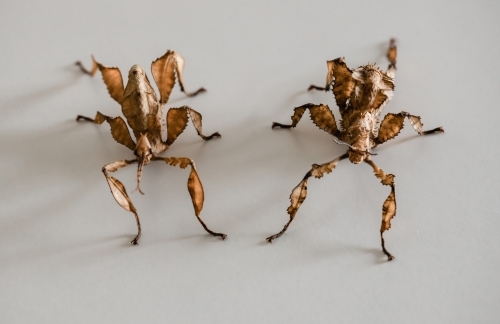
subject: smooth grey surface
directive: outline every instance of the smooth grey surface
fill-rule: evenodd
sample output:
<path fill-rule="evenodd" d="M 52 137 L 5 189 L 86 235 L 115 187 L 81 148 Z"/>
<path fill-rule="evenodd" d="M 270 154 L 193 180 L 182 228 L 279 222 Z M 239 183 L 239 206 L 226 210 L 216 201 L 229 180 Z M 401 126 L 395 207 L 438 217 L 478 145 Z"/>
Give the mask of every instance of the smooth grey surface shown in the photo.
<path fill-rule="evenodd" d="M 498 147 L 499 4 L 495 1 L 387 1 L 373 2 L 351 1 L 170 1 L 115 2 L 91 1 L 17 1 L 3 3 L 0 13 L 0 171 L 0 322 L 8 323 L 497 323 L 500 319 L 500 247 Z M 91 53 L 105 65 L 118 66 L 124 75 L 134 63 L 146 67 L 169 49 L 175 49 L 186 58 L 185 82 L 188 89 L 207 87 L 208 93 L 188 99 L 176 87 L 166 108 L 188 105 L 202 113 L 205 133 L 219 131 L 223 137 L 204 144 L 190 125 L 165 156 L 190 156 L 196 163 L 207 196 L 202 216 L 211 229 L 228 233 L 226 242 L 207 235 L 194 217 L 186 185 L 188 171 L 154 163 L 144 169 L 142 188 L 147 195 L 131 194 L 144 226 L 139 247 L 129 245 L 137 229 L 132 215 L 116 205 L 100 170 L 104 164 L 133 156 L 130 151 L 112 140 L 108 127 L 74 122 L 76 114 L 94 115 L 96 110 L 113 116 L 120 115 L 119 107 L 108 95 L 100 77 L 83 76 L 73 64 L 78 58 L 89 66 Z M 332 93 L 305 92 L 310 83 L 324 84 L 327 61 L 343 55 L 351 68 L 373 61 L 386 68 L 385 52 L 390 36 L 398 39 L 398 66 L 395 97 L 384 112 L 406 111 L 421 116 L 427 129 L 443 125 L 446 134 L 419 138 L 408 123 L 398 138 L 377 149 L 374 160 L 384 171 L 396 174 L 398 212 L 386 237 L 387 246 L 397 260 L 387 263 L 378 243 L 381 207 L 390 190 L 379 183 L 368 166 L 341 162 L 331 175 L 309 181 L 309 195 L 287 233 L 270 246 L 264 238 L 279 231 L 288 219 L 289 194 L 313 163 L 327 162 L 344 151 L 305 117 L 295 130 L 271 130 L 271 121 L 287 122 L 294 107 L 310 102 L 328 104 L 340 119 Z M 135 167 L 115 173 L 131 192 L 135 185 Z"/>

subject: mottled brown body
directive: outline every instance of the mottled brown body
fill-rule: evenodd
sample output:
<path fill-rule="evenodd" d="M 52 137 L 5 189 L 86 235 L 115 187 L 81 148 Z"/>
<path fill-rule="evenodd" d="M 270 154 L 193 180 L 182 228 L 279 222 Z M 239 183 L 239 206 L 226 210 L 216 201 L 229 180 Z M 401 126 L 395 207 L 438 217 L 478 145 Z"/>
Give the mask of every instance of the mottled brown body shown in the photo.
<path fill-rule="evenodd" d="M 158 87 L 160 96 L 159 101 L 144 70 L 138 65 L 133 65 L 129 72 L 126 87 L 124 87 L 121 73 L 118 68 L 104 66 L 93 59 L 93 66 L 90 71 L 86 70 L 80 62 L 75 63 L 87 74 L 94 75 L 98 70 L 102 73 L 103 79 L 112 98 L 120 104 L 127 123 L 120 117 L 110 117 L 97 112 L 95 119 L 79 115 L 76 119 L 101 124 L 106 121 L 110 124 L 112 136 L 119 143 L 134 151 L 136 159 L 130 160 L 122 160 L 106 165 L 102 169 L 114 198 L 121 207 L 135 215 L 138 228 L 138 233 L 131 243 L 136 245 L 141 235 L 141 228 L 138 214 L 129 197 L 123 184 L 115 178 L 110 176 L 108 172 L 113 172 L 130 164 L 137 163 L 137 190 L 142 193 L 140 186 L 140 181 L 143 167 L 152 161 L 163 161 L 172 166 L 179 166 L 183 169 L 190 165 L 191 170 L 188 182 L 188 190 L 191 196 L 196 216 L 206 231 L 212 235 L 221 237 L 225 240 L 226 234 L 213 232 L 205 225 L 200 216 L 204 200 L 204 192 L 193 161 L 188 158 L 162 157 L 156 156 L 169 148 L 186 127 L 190 117 L 200 137 L 207 141 L 221 135 L 217 132 L 209 136 L 202 135 L 202 118 L 199 113 L 187 106 L 169 109 L 166 117 L 167 131 L 167 140 L 163 141 L 162 137 L 163 131 L 161 122 L 164 104 L 167 102 L 177 77 L 182 91 L 189 96 L 194 96 L 206 90 L 202 88 L 193 93 L 186 92 L 183 82 L 182 73 L 184 62 L 183 58 L 174 51 L 167 51 L 167 53 L 153 62 L 151 68 L 153 77 Z M 132 129 L 136 142 L 131 137 L 127 125 Z"/>
<path fill-rule="evenodd" d="M 428 131 L 422 131 L 423 124 L 418 116 L 414 116 L 404 112 L 397 114 L 388 113 L 379 125 L 380 114 L 385 106 L 391 99 L 395 88 L 394 81 L 396 66 L 397 48 L 393 39 L 386 54 L 390 63 L 386 73 L 374 65 L 368 64 L 353 70 L 347 67 L 343 57 L 327 62 L 328 70 L 325 87 L 311 85 L 308 90 L 327 90 L 331 87 L 342 118 L 339 129 L 332 112 L 327 105 L 319 104 L 308 104 L 295 108 L 292 118 L 292 124 L 273 123 L 273 128 L 292 128 L 296 126 L 306 110 L 310 111 L 312 121 L 321 129 L 334 136 L 334 140 L 338 143 L 349 147 L 346 153 L 331 161 L 320 165 L 314 164 L 312 168 L 293 191 L 290 197 L 291 203 L 288 212 L 290 219 L 281 232 L 267 238 L 271 242 L 282 235 L 287 229 L 307 195 L 307 179 L 312 176 L 320 178 L 326 173 L 331 173 L 339 161 L 347 158 L 353 163 L 358 164 L 364 161 L 373 168 L 375 175 L 383 185 L 391 186 L 391 192 L 383 205 L 382 214 L 382 224 L 380 230 L 382 249 L 390 261 L 394 258 L 386 249 L 383 234 L 391 225 L 391 220 L 396 214 L 396 208 L 394 174 L 386 174 L 369 158 L 372 154 L 370 150 L 398 135 L 404 125 L 404 119 L 408 118 L 414 129 L 421 135 L 444 132 L 443 128 L 439 127 Z"/>

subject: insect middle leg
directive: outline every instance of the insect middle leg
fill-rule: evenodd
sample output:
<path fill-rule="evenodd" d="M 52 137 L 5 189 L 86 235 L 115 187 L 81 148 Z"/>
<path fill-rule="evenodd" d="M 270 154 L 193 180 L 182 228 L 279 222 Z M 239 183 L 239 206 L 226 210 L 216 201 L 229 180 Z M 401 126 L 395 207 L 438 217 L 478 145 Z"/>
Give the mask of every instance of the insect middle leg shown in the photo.
<path fill-rule="evenodd" d="M 79 115 L 76 120 L 78 121 L 81 120 L 92 122 L 96 124 L 101 124 L 106 120 L 110 126 L 112 135 L 115 140 L 119 143 L 127 147 L 132 150 L 136 149 L 136 145 L 131 136 L 127 126 L 124 120 L 120 117 L 114 117 L 114 118 L 104 115 L 97 111 L 96 117 L 93 119 L 83 116 Z"/>
<path fill-rule="evenodd" d="M 190 118 L 199 136 L 203 139 L 207 141 L 217 137 L 222 137 L 218 132 L 216 132 L 208 136 L 203 135 L 202 130 L 202 115 L 193 109 L 187 106 L 183 106 L 178 108 L 172 108 L 168 110 L 166 118 L 167 124 L 167 139 L 166 144 L 170 146 L 184 130 L 187 125 L 189 117 Z"/>
<path fill-rule="evenodd" d="M 382 185 L 391 186 L 391 191 L 389 195 L 385 201 L 383 205 L 382 212 L 382 222 L 380 230 L 381 244 L 384 253 L 388 258 L 388 262 L 394 259 L 393 255 L 389 253 L 385 247 L 385 243 L 383 233 L 391 227 L 391 220 L 396 214 L 395 186 L 394 179 L 395 176 L 392 174 L 387 174 L 381 169 L 369 158 L 365 158 L 365 162 L 369 164 L 373 169 L 376 177 L 381 180 Z"/>
<path fill-rule="evenodd" d="M 305 175 L 303 179 L 293 190 L 290 196 L 291 204 L 288 208 L 287 212 L 290 216 L 290 220 L 286 223 L 283 229 L 278 233 L 267 238 L 266 240 L 270 243 L 275 239 L 283 235 L 293 220 L 299 208 L 305 199 L 307 195 L 307 182 L 310 177 L 313 176 L 317 178 L 321 178 L 325 173 L 330 173 L 336 166 L 338 162 L 348 157 L 348 154 L 343 154 L 343 155 L 329 162 L 320 165 L 316 164 L 312 164 L 312 169 Z"/>
<path fill-rule="evenodd" d="M 175 157 L 160 157 L 154 156 L 151 161 L 163 161 L 172 166 L 178 166 L 184 170 L 189 164 L 191 167 L 191 171 L 188 180 L 188 190 L 190 194 L 195 212 L 195 214 L 200 223 L 207 232 L 212 235 L 220 237 L 224 240 L 227 236 L 226 234 L 214 232 L 208 228 L 201 218 L 200 215 L 203 207 L 204 197 L 204 193 L 201 181 L 200 180 L 196 171 L 195 164 L 191 159 L 183 157 L 179 158 Z"/>
<path fill-rule="evenodd" d="M 114 177 L 110 176 L 108 172 L 113 172 L 130 164 L 137 163 L 137 159 L 132 160 L 122 160 L 112 163 L 105 165 L 102 169 L 109 186 L 112 194 L 118 204 L 127 211 L 132 212 L 135 216 L 138 229 L 138 232 L 136 236 L 131 242 L 133 245 L 137 245 L 139 239 L 141 235 L 141 226 L 138 214 L 129 197 L 123 184 L 118 180 Z"/>
<path fill-rule="evenodd" d="M 272 127 L 273 129 L 277 127 L 282 128 L 294 128 L 298 123 L 302 117 L 306 109 L 309 109 L 311 119 L 316 126 L 334 136 L 338 138 L 341 134 L 337 126 L 334 115 L 330 109 L 327 105 L 319 104 L 318 105 L 309 103 L 295 108 L 293 116 L 291 118 L 293 123 L 288 125 L 275 122 L 273 122 Z"/>
<path fill-rule="evenodd" d="M 374 142 L 376 146 L 381 144 L 397 136 L 404 127 L 404 121 L 407 117 L 416 132 L 420 135 L 427 135 L 437 133 L 443 133 L 444 129 L 440 127 L 425 131 L 422 130 L 423 124 L 419 116 L 415 116 L 403 111 L 397 114 L 389 113 L 385 116 L 383 121 L 381 122 L 378 134 L 376 138 L 374 138 Z"/>

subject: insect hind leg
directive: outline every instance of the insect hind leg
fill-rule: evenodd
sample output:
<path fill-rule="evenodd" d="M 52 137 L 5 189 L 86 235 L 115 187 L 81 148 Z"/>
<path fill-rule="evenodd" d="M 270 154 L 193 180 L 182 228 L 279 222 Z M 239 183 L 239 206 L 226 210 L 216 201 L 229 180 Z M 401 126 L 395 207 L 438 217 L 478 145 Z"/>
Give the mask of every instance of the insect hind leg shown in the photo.
<path fill-rule="evenodd" d="M 383 235 L 383 233 L 391 227 L 391 221 L 394 216 L 395 218 L 396 212 L 395 187 L 394 178 L 395 176 L 392 174 L 387 174 L 375 164 L 372 160 L 364 158 L 366 159 L 364 161 L 372 167 L 375 175 L 379 180 L 380 178 L 382 184 L 386 185 L 391 187 L 391 191 L 389 195 L 386 199 L 383 205 L 382 210 L 382 221 L 380 230 L 381 244 L 382 249 L 384 254 L 388 257 L 388 261 L 394 260 L 394 256 L 388 252 L 385 246 L 385 241 Z"/>
<path fill-rule="evenodd" d="M 113 172 L 130 164 L 137 163 L 137 160 L 122 160 L 112 163 L 106 165 L 101 169 L 107 181 L 112 194 L 116 201 L 121 207 L 130 212 L 134 214 L 136 222 L 138 228 L 138 232 L 134 239 L 130 243 L 137 246 L 138 241 L 141 236 L 141 226 L 138 214 L 127 193 L 124 185 L 117 179 L 111 176 L 110 176 L 108 172 Z"/>
<path fill-rule="evenodd" d="M 191 171 L 188 180 L 188 191 L 189 191 L 197 219 L 206 231 L 213 236 L 217 236 L 222 238 L 224 240 L 227 236 L 226 234 L 214 232 L 208 228 L 206 224 L 203 221 L 200 216 L 204 201 L 204 193 L 202 184 L 199 178 L 193 161 L 189 158 L 181 157 L 182 158 L 172 157 L 159 157 L 155 156 L 151 159 L 154 161 L 163 161 L 168 164 L 172 166 L 178 166 L 183 169 L 190 165 L 191 167 Z"/>
<path fill-rule="evenodd" d="M 276 234 L 265 239 L 270 243 L 275 239 L 283 235 L 295 217 L 298 210 L 305 199 L 307 195 L 307 182 L 310 177 L 313 176 L 317 178 L 321 178 L 325 173 L 331 173 L 336 166 L 338 162 L 348 157 L 348 154 L 343 154 L 343 155 L 329 162 L 320 165 L 316 164 L 313 165 L 311 170 L 305 175 L 303 179 L 292 191 L 290 198 L 291 204 L 288 208 L 287 211 L 290 216 L 289 220 L 281 231 Z"/>

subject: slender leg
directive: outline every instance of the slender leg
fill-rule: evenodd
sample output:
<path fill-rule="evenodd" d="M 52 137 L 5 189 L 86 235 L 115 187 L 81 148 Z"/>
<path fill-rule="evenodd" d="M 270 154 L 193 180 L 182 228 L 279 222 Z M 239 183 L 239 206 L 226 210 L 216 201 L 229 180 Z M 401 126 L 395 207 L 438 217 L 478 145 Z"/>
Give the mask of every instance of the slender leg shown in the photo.
<path fill-rule="evenodd" d="M 365 162 L 369 164 L 373 169 L 376 177 L 381 180 L 381 183 L 391 187 L 391 191 L 389 195 L 385 201 L 383 205 L 382 212 L 382 222 L 380 230 L 381 244 L 384 254 L 388 257 L 388 261 L 394 260 L 394 256 L 390 253 L 389 253 L 385 247 L 385 243 L 383 233 L 391 227 L 391 220 L 396 214 L 395 186 L 394 179 L 395 176 L 392 174 L 385 174 L 383 170 L 378 167 L 373 161 L 368 158 L 365 158 Z"/>
<path fill-rule="evenodd" d="M 202 87 L 197 90 L 193 92 L 188 92 L 185 88 L 183 77 L 183 72 L 185 64 L 185 61 L 183 57 L 177 53 L 175 53 L 176 65 L 176 71 L 178 78 L 179 85 L 181 89 L 181 91 L 185 93 L 188 97 L 193 97 L 201 93 L 206 92 L 206 89 Z"/>
<path fill-rule="evenodd" d="M 278 233 L 267 238 L 266 240 L 270 243 L 275 239 L 279 237 L 284 234 L 290 224 L 293 220 L 300 206 L 305 199 L 307 195 L 307 182 L 310 177 L 313 176 L 317 178 L 321 178 L 325 173 L 331 173 L 336 166 L 338 162 L 348 157 L 348 154 L 345 154 L 329 162 L 320 165 L 316 164 L 312 164 L 312 169 L 305 175 L 303 179 L 293 190 L 290 196 L 291 204 L 288 208 L 287 211 L 290 216 L 290 220 L 286 224 L 282 230 Z"/>
<path fill-rule="evenodd" d="M 80 68 L 82 72 L 91 76 L 94 76 L 96 72 L 98 69 L 98 65 L 93 56 L 92 57 L 92 68 L 89 70 L 86 69 L 83 65 L 81 61 L 79 61 L 75 62 L 75 66 L 76 65 Z"/>
<path fill-rule="evenodd" d="M 188 158 L 164 157 L 160 157 L 154 156 L 151 161 L 163 161 L 172 166 L 178 166 L 183 169 L 190 165 L 191 169 L 190 175 L 188 181 L 188 190 L 190 194 L 195 212 L 197 218 L 205 230 L 211 235 L 220 237 L 224 240 L 228 235 L 224 234 L 211 231 L 206 225 L 203 221 L 200 216 L 201 211 L 203 207 L 204 197 L 204 193 L 203 189 L 202 184 L 197 174 L 194 162 Z"/>
<path fill-rule="evenodd" d="M 105 165 L 102 169 L 109 186 L 112 194 L 118 204 L 127 211 L 132 212 L 135 216 L 138 229 L 138 233 L 134 239 L 130 242 L 136 246 L 141 235 L 141 227 L 139 217 L 136 210 L 127 194 L 126 190 L 124 186 L 120 181 L 113 177 L 108 174 L 108 172 L 113 172 L 130 164 L 137 163 L 137 159 L 132 160 L 122 160 L 112 163 Z"/>
<path fill-rule="evenodd" d="M 419 116 L 415 116 L 403 111 L 397 114 L 388 113 L 383 120 L 380 125 L 378 136 L 374 140 L 375 144 L 379 145 L 397 136 L 404 127 L 404 121 L 407 117 L 416 132 L 420 135 L 427 135 L 437 133 L 443 133 L 444 129 L 440 127 L 425 131 L 422 130 L 423 124 Z"/>
<path fill-rule="evenodd" d="M 328 85 L 324 87 L 322 87 L 314 85 L 310 85 L 308 89 L 307 90 L 309 91 L 314 90 L 325 91 L 325 92 L 329 90 L 329 85 Z"/>

